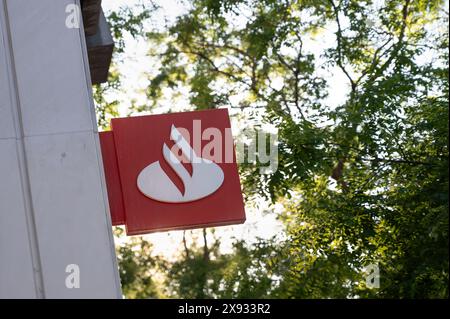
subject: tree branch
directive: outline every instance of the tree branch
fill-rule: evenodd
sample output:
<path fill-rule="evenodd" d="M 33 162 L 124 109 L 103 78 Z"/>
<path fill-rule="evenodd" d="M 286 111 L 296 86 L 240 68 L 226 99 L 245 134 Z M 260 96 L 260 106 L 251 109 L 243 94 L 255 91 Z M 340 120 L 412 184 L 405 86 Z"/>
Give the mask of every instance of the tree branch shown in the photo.
<path fill-rule="evenodd" d="M 342 36 L 343 38 L 341 25 L 339 17 L 339 9 L 335 4 L 333 0 L 329 0 L 330 3 L 333 8 L 333 9 L 335 16 L 335 20 L 337 24 L 338 29 L 336 33 L 337 41 L 337 47 L 338 59 L 337 64 L 346 76 L 350 82 L 352 91 L 353 93 L 356 89 L 356 85 L 353 79 L 350 75 L 346 69 L 343 64 L 342 51 Z"/>
<path fill-rule="evenodd" d="M 183 231 L 183 244 L 185 252 L 186 259 L 190 259 L 190 252 L 187 246 L 186 237 L 185 238 L 186 232 L 187 231 Z"/>
<path fill-rule="evenodd" d="M 203 252 L 203 258 L 205 261 L 209 261 L 210 257 L 209 254 L 209 250 L 207 240 L 207 235 L 206 228 L 203 228 L 203 239 L 204 243 Z"/>

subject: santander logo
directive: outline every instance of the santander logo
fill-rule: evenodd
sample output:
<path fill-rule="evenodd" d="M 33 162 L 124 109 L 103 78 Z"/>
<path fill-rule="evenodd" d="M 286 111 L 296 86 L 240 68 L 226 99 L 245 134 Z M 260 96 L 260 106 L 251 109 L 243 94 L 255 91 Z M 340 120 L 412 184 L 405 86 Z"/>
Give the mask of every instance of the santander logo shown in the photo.
<path fill-rule="evenodd" d="M 172 152 L 168 146 L 164 143 L 162 149 L 163 157 L 165 161 L 175 172 L 182 181 L 184 185 L 184 192 L 181 191 L 164 171 L 161 166 L 159 161 L 155 161 L 143 169 L 139 174 L 137 180 L 137 186 L 141 193 L 150 198 L 158 201 L 170 203 L 182 203 L 194 201 L 209 196 L 219 189 L 224 180 L 224 173 L 219 165 L 210 160 L 199 157 L 176 127 L 172 124 L 170 138 L 181 151 L 183 156 L 192 166 L 192 174 L 188 171 L 178 157 Z"/>
<path fill-rule="evenodd" d="M 241 223 L 245 222 L 245 210 L 238 170 L 237 160 L 228 111 L 224 109 L 207 109 L 209 110 L 141 116 L 111 119 L 111 130 L 99 133 L 111 214 L 114 225 L 125 225 L 127 235 L 139 235 L 152 232 L 221 226 Z"/>

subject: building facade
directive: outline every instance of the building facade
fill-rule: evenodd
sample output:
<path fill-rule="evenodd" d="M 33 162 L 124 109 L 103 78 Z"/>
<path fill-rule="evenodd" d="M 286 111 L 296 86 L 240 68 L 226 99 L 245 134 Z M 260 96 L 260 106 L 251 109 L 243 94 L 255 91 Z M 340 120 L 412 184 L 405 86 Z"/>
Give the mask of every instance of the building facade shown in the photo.
<path fill-rule="evenodd" d="M 100 1 L 56 0 L 0 0 L 0 298 L 121 298 L 121 292 L 116 259 L 92 94 L 91 82 L 105 82 L 112 50 L 112 41 L 106 32 L 104 17 L 99 9 Z M 66 24 L 73 7 L 81 8 L 86 27 Z"/>

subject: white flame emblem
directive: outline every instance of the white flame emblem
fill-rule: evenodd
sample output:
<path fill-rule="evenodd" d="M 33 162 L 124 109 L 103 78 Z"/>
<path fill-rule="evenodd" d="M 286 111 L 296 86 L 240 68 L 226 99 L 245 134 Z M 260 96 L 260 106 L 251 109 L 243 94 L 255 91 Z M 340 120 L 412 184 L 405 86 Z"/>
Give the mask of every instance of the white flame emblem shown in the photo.
<path fill-rule="evenodd" d="M 161 167 L 159 161 L 154 162 L 142 170 L 137 179 L 137 185 L 139 189 L 143 194 L 152 199 L 164 202 L 173 203 L 180 203 L 194 201 L 205 197 L 215 192 L 222 184 L 224 180 L 224 174 L 220 166 L 210 160 L 199 157 L 184 138 L 180 132 L 172 124 L 171 131 L 171 138 L 180 149 L 183 155 L 192 164 L 192 174 L 189 173 L 181 162 L 171 151 L 164 142 L 162 150 L 165 161 L 166 161 L 180 178 L 184 185 L 184 193 L 181 192 Z"/>

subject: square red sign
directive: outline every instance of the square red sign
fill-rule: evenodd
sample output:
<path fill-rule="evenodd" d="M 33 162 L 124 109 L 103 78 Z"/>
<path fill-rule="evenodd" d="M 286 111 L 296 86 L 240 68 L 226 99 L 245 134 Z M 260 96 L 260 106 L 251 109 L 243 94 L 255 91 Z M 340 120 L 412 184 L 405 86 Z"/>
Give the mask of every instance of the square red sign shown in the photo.
<path fill-rule="evenodd" d="M 245 222 L 245 212 L 231 133 L 229 117 L 226 109 L 187 112 L 113 119 L 111 124 L 123 199 L 127 235 L 134 235 L 158 231 L 227 225 Z"/>

